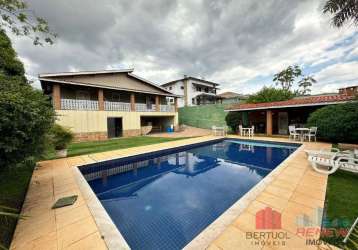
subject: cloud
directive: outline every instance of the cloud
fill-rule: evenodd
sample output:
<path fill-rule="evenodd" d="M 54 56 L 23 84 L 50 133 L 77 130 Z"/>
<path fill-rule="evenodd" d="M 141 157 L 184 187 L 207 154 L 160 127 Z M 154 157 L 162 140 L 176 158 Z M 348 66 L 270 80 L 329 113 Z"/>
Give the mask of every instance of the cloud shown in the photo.
<path fill-rule="evenodd" d="M 54 1 L 28 0 L 29 6 L 39 15 L 44 17 L 59 37 L 53 47 L 34 47 L 28 39 L 12 37 L 16 50 L 25 63 L 27 74 L 34 78 L 38 73 L 74 70 L 87 70 L 134 67 L 135 73 L 158 83 L 163 83 L 187 75 L 200 76 L 220 83 L 222 89 L 248 93 L 258 90 L 262 86 L 272 84 L 272 75 L 291 64 L 300 64 L 306 72 L 312 74 L 337 64 L 356 60 L 358 39 L 353 26 L 340 29 L 331 28 L 329 18 L 321 13 L 323 0 L 269 0 L 265 1 L 255 0 L 222 1 L 182 0 L 173 1 L 159 0 L 148 1 L 144 0 L 133 1 L 129 0 L 115 1 L 74 0 Z M 331 75 L 332 81 L 323 81 L 332 88 L 335 77 Z M 350 77 L 358 80 L 358 75 L 353 72 Z"/>

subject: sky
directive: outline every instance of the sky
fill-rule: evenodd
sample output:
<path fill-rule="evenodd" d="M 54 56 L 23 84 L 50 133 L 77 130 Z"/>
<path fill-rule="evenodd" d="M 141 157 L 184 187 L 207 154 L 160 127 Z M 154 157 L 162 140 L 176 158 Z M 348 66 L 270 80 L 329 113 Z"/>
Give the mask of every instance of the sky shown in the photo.
<path fill-rule="evenodd" d="M 305 75 L 313 75 L 317 82 L 312 88 L 312 93 L 335 92 L 338 88 L 358 84 L 358 27 L 351 25 L 338 29 L 330 25 L 330 16 L 322 14 L 323 0 L 224 0 L 220 1 L 216 0 L 122 0 L 118 1 L 108 0 L 66 0 L 56 1 L 28 0 L 29 6 L 37 15 L 45 18 L 54 32 L 58 34 L 55 44 L 51 46 L 34 46 L 29 38 L 11 36 L 15 48 L 25 67 L 28 78 L 35 81 L 34 86 L 39 88 L 40 84 L 36 81 L 38 73 L 91 70 L 134 68 L 134 73 L 158 84 L 162 84 L 189 75 L 220 83 L 220 92 L 229 91 L 245 94 L 253 93 L 265 86 L 275 86 L 272 80 L 274 74 L 290 65 L 297 64 L 302 68 Z"/>

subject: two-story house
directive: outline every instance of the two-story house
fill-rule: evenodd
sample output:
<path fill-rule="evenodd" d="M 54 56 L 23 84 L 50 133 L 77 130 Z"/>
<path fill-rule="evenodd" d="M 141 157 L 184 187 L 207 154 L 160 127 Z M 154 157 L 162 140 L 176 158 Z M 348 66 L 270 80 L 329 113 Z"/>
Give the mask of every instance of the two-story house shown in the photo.
<path fill-rule="evenodd" d="M 162 87 L 138 76 L 133 73 L 133 69 L 128 69 L 124 70 L 86 71 L 81 72 L 53 73 L 40 74 L 39 78 L 44 93 L 50 96 L 57 115 L 57 123 L 70 128 L 75 134 L 76 139 L 81 141 L 88 140 L 101 140 L 109 138 L 124 136 L 135 136 L 148 133 L 150 131 L 164 131 L 171 127 L 177 128 L 178 124 L 177 101 L 178 96 L 168 91 Z M 168 102 L 169 99 L 174 100 L 172 104 Z"/>
<path fill-rule="evenodd" d="M 183 96 L 178 100 L 178 107 L 210 104 L 221 103 L 221 97 L 217 95 L 218 83 L 216 83 L 202 79 L 197 78 L 189 76 L 184 76 L 184 78 L 168 82 L 161 86 L 167 90 L 177 95 Z"/>

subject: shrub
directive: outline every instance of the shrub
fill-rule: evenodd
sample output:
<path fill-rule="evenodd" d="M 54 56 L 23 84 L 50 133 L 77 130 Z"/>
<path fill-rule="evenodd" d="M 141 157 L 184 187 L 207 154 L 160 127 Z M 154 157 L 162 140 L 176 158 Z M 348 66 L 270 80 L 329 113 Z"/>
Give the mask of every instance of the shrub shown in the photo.
<path fill-rule="evenodd" d="M 268 102 L 281 101 L 288 100 L 294 97 L 295 95 L 294 93 L 289 90 L 273 88 L 274 87 L 263 87 L 260 91 L 255 94 L 250 96 L 247 100 L 247 103 L 259 103 Z"/>
<path fill-rule="evenodd" d="M 50 135 L 51 141 L 56 150 L 59 150 L 66 149 L 73 139 L 74 136 L 72 132 L 68 129 L 61 126 L 57 124 L 54 124 L 53 129 L 52 127 Z"/>
<path fill-rule="evenodd" d="M 349 102 L 351 103 L 340 104 L 327 106 L 317 110 L 310 115 L 307 122 L 307 126 L 318 126 L 318 137 L 325 140 L 336 143 L 341 142 L 354 143 L 358 143 L 358 102 Z"/>
<path fill-rule="evenodd" d="M 46 135 L 52 126 L 54 121 L 55 114 L 51 104 L 47 97 L 44 96 L 41 91 L 33 89 L 30 85 L 23 81 L 22 77 L 9 77 L 0 75 L 0 160 L 0 167 L 14 165 L 31 156 L 37 157 L 41 155 L 45 147 L 46 139 Z"/>
<path fill-rule="evenodd" d="M 236 132 L 238 126 L 241 122 L 242 121 L 242 117 L 240 113 L 238 112 L 229 112 L 225 118 L 227 124 L 231 129 L 234 132 Z"/>

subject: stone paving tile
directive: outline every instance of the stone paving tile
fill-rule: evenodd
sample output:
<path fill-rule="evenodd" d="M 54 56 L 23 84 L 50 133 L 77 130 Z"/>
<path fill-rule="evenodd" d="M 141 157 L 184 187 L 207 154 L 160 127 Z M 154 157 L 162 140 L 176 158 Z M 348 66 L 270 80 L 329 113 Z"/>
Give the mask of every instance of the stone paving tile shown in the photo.
<path fill-rule="evenodd" d="M 127 156 L 209 140 L 216 137 L 209 136 L 196 138 L 126 149 L 49 161 L 40 162 L 33 174 L 22 212 L 31 215 L 28 221 L 20 220 L 17 226 L 11 249 L 107 249 L 105 242 L 101 237 L 95 222 L 78 187 L 71 167 L 112 158 Z M 297 153 L 294 157 L 287 160 L 279 170 L 272 175 L 274 179 L 258 197 L 249 203 L 246 209 L 233 221 L 232 225 L 227 227 L 212 243 L 207 245 L 209 249 L 284 249 L 280 247 L 256 246 L 245 238 L 246 231 L 255 229 L 255 215 L 257 211 L 268 206 L 282 213 L 283 225 L 284 230 L 291 236 L 287 249 L 309 249 L 303 239 L 294 235 L 295 228 L 295 218 L 303 213 L 313 213 L 315 206 L 323 204 L 327 182 L 327 177 L 314 172 L 306 159 L 306 155 L 303 151 Z M 78 199 L 73 206 L 51 210 L 52 205 L 56 199 L 77 193 Z M 311 149 L 319 149 L 330 146 L 329 144 L 319 143 L 304 143 L 304 148 Z M 256 138 L 262 140 L 289 142 L 288 139 L 266 138 Z"/>

